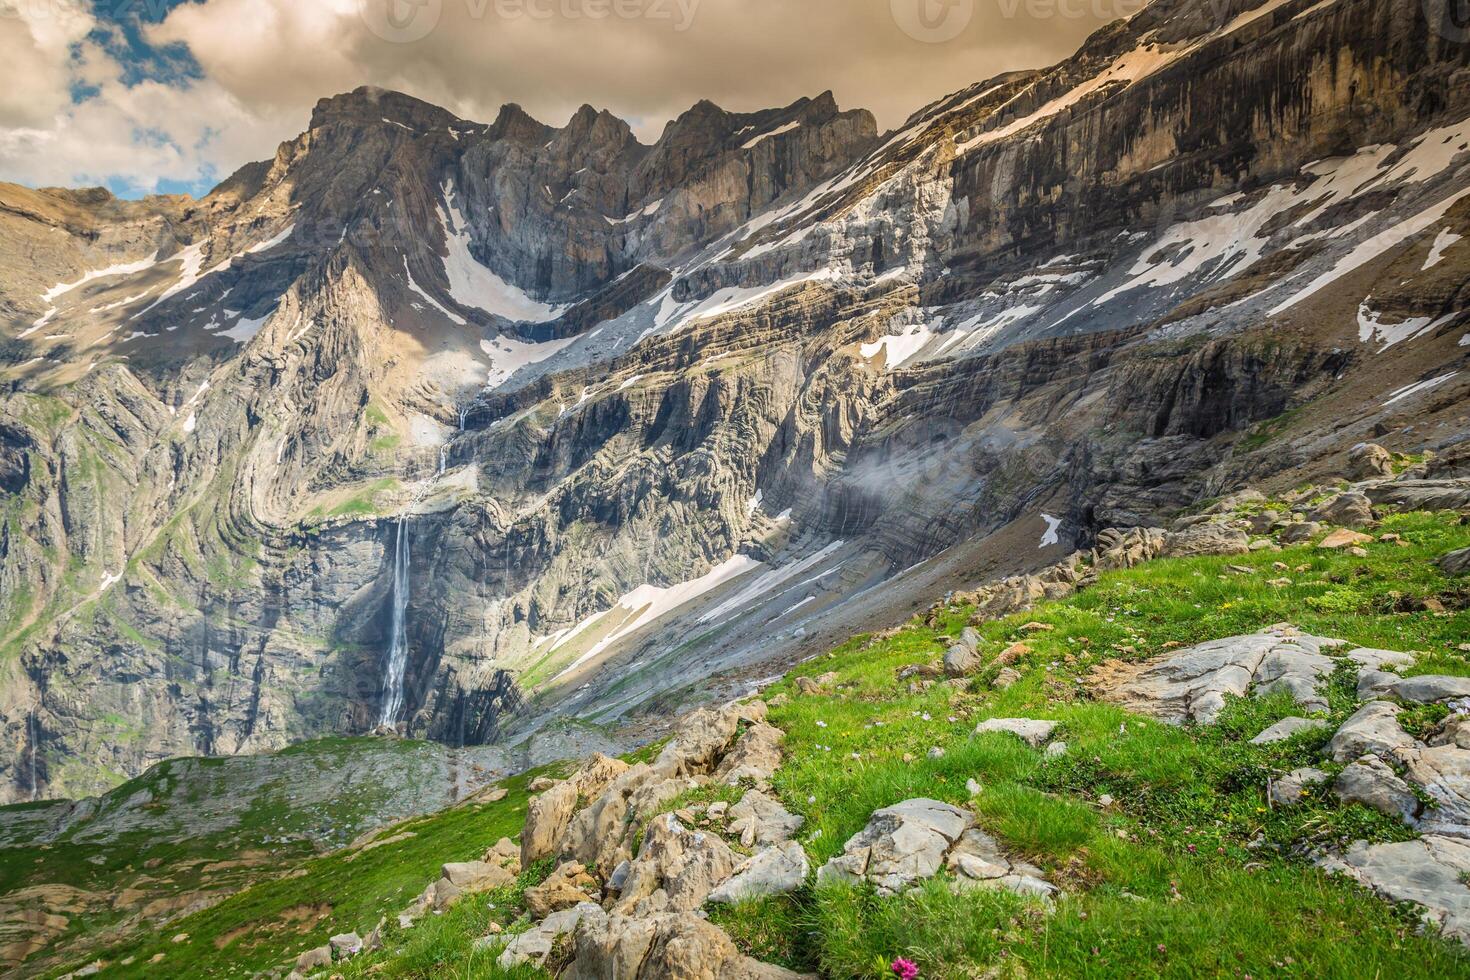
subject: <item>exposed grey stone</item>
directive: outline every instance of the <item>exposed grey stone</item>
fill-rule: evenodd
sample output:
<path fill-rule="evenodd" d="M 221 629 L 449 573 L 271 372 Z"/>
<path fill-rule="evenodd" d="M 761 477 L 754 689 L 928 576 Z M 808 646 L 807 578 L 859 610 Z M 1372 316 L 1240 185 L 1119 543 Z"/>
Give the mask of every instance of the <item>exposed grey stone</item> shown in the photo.
<path fill-rule="evenodd" d="M 613 911 L 641 916 L 668 911 L 693 911 L 701 906 L 715 887 L 727 880 L 740 861 L 717 834 L 685 828 L 672 813 L 656 816 L 649 824 L 637 857 L 633 861 Z"/>
<path fill-rule="evenodd" d="M 933 875 L 941 868 L 951 847 L 974 822 L 973 814 L 951 805 L 928 799 L 914 799 L 875 811 L 866 828 L 847 841 L 842 854 L 829 860 L 818 872 L 818 883 L 869 881 L 882 894 L 896 894 Z"/>
<path fill-rule="evenodd" d="M 1380 757 L 1369 755 L 1349 765 L 1338 776 L 1332 789 L 1344 803 L 1360 803 L 1387 815 L 1398 817 L 1411 825 L 1420 809 L 1419 801 L 1408 785 Z"/>
<path fill-rule="evenodd" d="M 1389 688 L 1391 694 L 1403 701 L 1419 703 L 1430 703 L 1450 701 L 1470 697 L 1470 678 L 1465 677 L 1438 675 L 1421 675 L 1407 678 L 1397 678 Z"/>
<path fill-rule="evenodd" d="M 1293 545 L 1307 543 L 1321 533 L 1323 526 L 1315 522 L 1294 522 L 1287 525 L 1280 531 L 1279 537 L 1282 545 Z"/>
<path fill-rule="evenodd" d="M 755 898 L 788 893 L 801 887 L 810 875 L 810 863 L 801 844 L 794 841 L 765 848 L 738 866 L 731 878 L 710 892 L 709 901 L 728 904 Z"/>
<path fill-rule="evenodd" d="M 1310 767 L 1304 767 L 1293 771 L 1280 779 L 1271 781 L 1269 795 L 1272 803 L 1284 806 L 1294 806 L 1302 801 L 1307 787 L 1328 782 L 1332 777 L 1324 771 Z"/>
<path fill-rule="evenodd" d="M 1351 491 L 1334 496 L 1311 513 L 1310 520 L 1350 528 L 1360 527 L 1373 521 L 1372 503 L 1363 493 Z"/>
<path fill-rule="evenodd" d="M 1328 706 L 1323 689 L 1337 662 L 1323 652 L 1343 646 L 1344 641 L 1307 635 L 1288 625 L 1279 625 L 1259 633 L 1212 641 L 1140 664 L 1108 664 L 1094 674 L 1094 682 L 1102 696 L 1133 710 L 1158 717 L 1171 724 L 1214 723 L 1229 696 L 1263 695 L 1285 689 L 1308 711 L 1325 711 Z"/>
<path fill-rule="evenodd" d="M 1365 480 L 1383 478 L 1391 478 L 1394 474 L 1392 462 L 1393 458 L 1391 453 L 1379 444 L 1363 443 L 1353 447 L 1348 456 L 1350 475 L 1356 479 Z"/>
<path fill-rule="evenodd" d="M 1357 842 L 1344 855 L 1325 855 L 1317 862 L 1328 871 L 1348 876 L 1393 902 L 1412 902 L 1426 908 L 1426 918 L 1438 925 L 1446 936 L 1470 942 L 1470 888 L 1465 884 L 1470 878 L 1470 840 L 1431 835 L 1409 842 L 1370 845 L 1365 842 Z"/>
<path fill-rule="evenodd" d="M 786 969 L 757 961 L 741 953 L 726 932 L 692 912 L 680 912 L 633 918 L 616 914 L 602 918 L 586 917 L 576 930 L 575 959 L 564 975 L 569 980 L 800 980 L 800 976 Z"/>
<path fill-rule="evenodd" d="M 601 907 L 590 901 L 567 910 L 551 914 L 527 931 L 517 934 L 498 934 L 482 938 L 475 944 L 480 948 L 502 948 L 496 963 L 503 969 L 513 969 L 522 964 L 529 963 L 539 966 L 545 963 L 558 939 L 573 932 L 582 924 L 594 925 L 605 921 L 607 916 Z"/>
<path fill-rule="evenodd" d="M 1053 721 L 1030 719 L 990 719 L 980 723 L 975 730 L 977 734 L 1002 733 L 1014 735 L 1033 747 L 1040 747 L 1048 741 L 1057 727 L 1057 723 Z"/>
<path fill-rule="evenodd" d="M 778 801 L 757 790 L 750 790 L 728 811 L 730 832 L 739 835 L 741 846 L 749 848 L 759 845 L 770 845 L 782 843 L 794 837 L 804 823 L 804 817 L 791 813 Z"/>
<path fill-rule="evenodd" d="M 1383 701 L 1372 701 L 1362 707 L 1343 724 L 1328 745 L 1327 753 L 1335 762 L 1348 763 L 1370 754 L 1393 758 L 1399 752 L 1413 749 L 1414 741 L 1399 725 L 1397 717 L 1401 710 L 1397 705 Z"/>
<path fill-rule="evenodd" d="M 1275 723 L 1251 740 L 1252 745 L 1267 745 L 1286 740 L 1299 733 L 1307 731 L 1313 731 L 1329 727 L 1329 721 L 1296 717 L 1288 717 Z"/>

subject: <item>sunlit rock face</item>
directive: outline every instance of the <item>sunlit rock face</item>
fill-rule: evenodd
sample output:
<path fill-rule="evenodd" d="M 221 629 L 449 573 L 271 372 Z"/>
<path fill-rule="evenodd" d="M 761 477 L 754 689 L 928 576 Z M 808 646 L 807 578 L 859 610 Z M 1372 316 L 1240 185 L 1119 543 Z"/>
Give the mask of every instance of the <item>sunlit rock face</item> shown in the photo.
<path fill-rule="evenodd" d="M 906 619 L 918 598 L 1057 563 L 1101 528 L 1157 525 L 1180 508 L 1239 487 L 1347 474 L 1351 447 L 1369 440 L 1399 451 L 1445 450 L 1464 438 L 1470 326 L 1461 316 L 1470 264 L 1470 48 L 1432 30 L 1420 5 L 1351 0 L 1157 1 L 1054 68 L 981 80 L 880 136 L 867 112 L 841 110 L 829 94 L 751 115 L 698 103 L 646 146 L 619 119 L 587 107 L 557 130 L 508 105 L 491 124 L 468 121 L 402 95 L 365 89 L 321 101 L 306 132 L 203 197 L 117 201 L 104 192 L 0 188 L 0 651 L 0 799 L 89 794 L 168 756 L 256 752 L 315 735 L 393 727 L 453 744 L 530 740 L 526 757 L 647 734 L 675 709 L 746 687 L 835 639 Z"/>

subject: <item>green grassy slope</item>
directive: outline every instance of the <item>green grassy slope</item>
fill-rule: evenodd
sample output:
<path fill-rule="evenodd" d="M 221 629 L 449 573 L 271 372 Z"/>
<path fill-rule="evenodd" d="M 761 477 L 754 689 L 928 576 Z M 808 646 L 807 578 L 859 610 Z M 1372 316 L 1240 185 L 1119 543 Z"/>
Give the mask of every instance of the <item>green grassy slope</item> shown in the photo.
<path fill-rule="evenodd" d="M 1470 674 L 1470 582 L 1445 579 L 1433 559 L 1470 543 L 1470 530 L 1453 515 L 1407 514 L 1388 518 L 1382 526 L 1408 543 L 1373 543 L 1366 558 L 1304 546 L 1242 557 L 1168 560 L 1103 575 L 1099 584 L 1069 599 L 979 627 L 987 657 L 1022 639 L 1032 650 L 1018 664 L 1024 679 L 1004 692 L 989 688 L 993 668 L 964 685 L 899 681 L 895 672 L 912 663 L 935 663 L 971 614 L 958 606 L 881 639 L 858 637 L 800 671 L 837 677 L 821 694 L 800 695 L 791 676 L 770 690 L 772 722 L 786 731 L 786 760 L 773 782 L 785 805 L 808 818 L 800 836 L 815 866 L 838 852 L 876 808 L 921 795 L 973 807 L 987 832 L 1040 866 L 1067 894 L 1052 913 L 1008 893 L 951 894 L 940 881 L 901 899 L 880 899 L 862 889 L 832 887 L 710 912 L 749 954 L 831 977 L 882 977 L 896 955 L 914 959 L 926 977 L 1033 976 L 1470 976 L 1470 960 L 1460 946 L 1421 932 L 1414 909 L 1393 907 L 1310 866 L 1312 849 L 1411 837 L 1405 827 L 1359 806 L 1341 808 L 1324 791 L 1295 809 L 1272 809 L 1264 797 L 1267 778 L 1305 764 L 1319 765 L 1329 729 L 1264 748 L 1247 744 L 1267 724 L 1298 711 L 1284 696 L 1232 702 L 1213 726 L 1178 730 L 1092 700 L 1082 679 L 1108 658 L 1145 659 L 1173 648 L 1289 621 L 1308 631 L 1371 646 L 1422 652 L 1414 672 Z M 305 861 L 298 876 L 270 880 L 169 926 L 160 934 L 105 950 L 111 976 L 241 976 L 279 965 L 338 931 L 366 931 L 407 904 L 445 861 L 472 859 L 500 837 L 517 833 L 528 796 L 522 776 L 503 802 L 452 809 L 404 825 L 417 836 L 349 859 L 342 853 Z M 493 924 L 515 930 L 526 923 L 519 892 L 550 869 L 531 868 L 516 887 L 472 898 L 408 931 L 388 927 L 385 948 L 335 967 L 343 977 L 496 977 L 492 954 L 473 947 Z M 978 720 L 1017 716 L 1057 719 L 1068 753 L 1052 759 L 1005 735 L 974 736 Z M 1340 721 L 1354 708 L 1353 683 L 1345 674 L 1330 686 L 1330 720 Z M 1409 725 L 1429 724 L 1434 708 L 1405 713 Z M 738 791 L 710 789 L 691 799 L 738 798 Z M 1447 611 L 1421 611 L 1433 599 Z"/>

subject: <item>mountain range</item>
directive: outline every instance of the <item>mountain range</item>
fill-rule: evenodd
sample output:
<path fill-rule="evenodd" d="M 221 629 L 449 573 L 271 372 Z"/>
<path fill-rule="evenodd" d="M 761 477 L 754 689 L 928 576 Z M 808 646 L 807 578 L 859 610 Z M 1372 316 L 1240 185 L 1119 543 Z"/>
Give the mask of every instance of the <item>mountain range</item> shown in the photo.
<path fill-rule="evenodd" d="M 697 103 L 647 146 L 617 117 L 586 105 L 558 130 L 509 105 L 487 126 L 398 93 L 366 88 L 320 101 L 305 132 L 196 200 L 0 184 L 0 802 L 95 795 L 172 756 L 251 754 L 326 735 L 389 730 L 451 744 L 612 749 L 644 743 L 681 709 L 741 693 L 855 632 L 895 625 L 945 591 L 1053 564 L 1108 527 L 1149 526 L 1247 484 L 1282 488 L 1353 472 L 1368 441 L 1463 471 L 1470 426 L 1470 47 L 1435 19 L 1441 5 L 1364 0 L 1158 0 L 1098 32 L 1061 65 L 991 77 L 922 109 L 892 133 L 826 94 L 753 114 Z"/>

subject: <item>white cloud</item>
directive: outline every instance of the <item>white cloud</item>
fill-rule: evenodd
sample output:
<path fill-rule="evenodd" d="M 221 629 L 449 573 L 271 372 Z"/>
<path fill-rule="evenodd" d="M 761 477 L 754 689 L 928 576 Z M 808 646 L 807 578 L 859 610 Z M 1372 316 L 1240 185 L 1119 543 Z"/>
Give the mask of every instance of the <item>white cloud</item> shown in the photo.
<path fill-rule="evenodd" d="M 71 47 L 82 40 L 95 26 L 95 19 L 79 6 L 66 3 L 23 3 L 12 6 L 0 2 L 0 85 L 0 127 L 43 125 L 69 102 L 70 59 Z"/>
<path fill-rule="evenodd" d="M 426 11 L 440 10 L 434 29 L 412 43 L 392 43 L 363 14 L 390 0 L 203 0 L 174 7 L 162 22 L 145 28 L 149 41 L 187 46 L 204 76 L 188 83 L 123 85 L 120 67 L 104 50 L 86 42 L 75 59 L 70 54 L 95 23 L 81 8 L 38 25 L 23 17 L 16 32 L 4 23 L 7 0 L 0 0 L 0 178 L 35 184 L 66 184 L 118 177 L 146 190 L 162 179 L 193 180 L 210 171 L 220 179 L 245 162 L 269 157 L 277 144 L 301 131 L 316 100 L 368 84 L 407 92 L 474 120 L 489 121 L 504 102 L 517 102 L 548 123 L 560 125 L 585 101 L 627 117 L 644 140 L 656 139 L 667 121 L 704 97 L 734 111 L 752 111 L 832 89 L 843 106 L 872 108 L 883 127 L 897 125 L 910 111 L 937 97 L 1004 70 L 1041 65 L 1068 55 L 1098 20 L 1006 18 L 998 5 L 977 5 L 974 25 L 948 45 L 915 42 L 895 25 L 887 3 L 835 0 L 427 0 Z M 101 89 L 97 96 L 72 106 L 67 86 L 78 80 Z M 47 0 L 39 6 L 61 10 L 82 0 Z"/>

